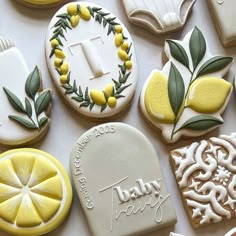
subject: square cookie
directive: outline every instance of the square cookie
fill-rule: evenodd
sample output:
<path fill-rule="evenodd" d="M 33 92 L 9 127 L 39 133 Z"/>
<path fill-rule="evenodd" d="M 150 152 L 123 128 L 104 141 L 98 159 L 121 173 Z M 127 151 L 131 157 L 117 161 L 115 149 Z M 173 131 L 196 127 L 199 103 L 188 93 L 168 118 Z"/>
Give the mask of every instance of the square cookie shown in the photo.
<path fill-rule="evenodd" d="M 236 1 L 214 0 L 207 0 L 208 6 L 212 16 L 214 25 L 215 25 L 217 31 L 222 43 L 224 47 L 228 47 L 235 46 L 236 44 L 236 34 L 235 13 Z"/>
<path fill-rule="evenodd" d="M 195 228 L 209 224 L 219 222 L 225 219 L 235 218 L 236 204 L 236 133 L 234 133 L 229 136 L 223 135 L 198 142 L 195 142 L 189 146 L 177 149 L 170 153 L 170 160 L 183 201 L 191 223 Z"/>

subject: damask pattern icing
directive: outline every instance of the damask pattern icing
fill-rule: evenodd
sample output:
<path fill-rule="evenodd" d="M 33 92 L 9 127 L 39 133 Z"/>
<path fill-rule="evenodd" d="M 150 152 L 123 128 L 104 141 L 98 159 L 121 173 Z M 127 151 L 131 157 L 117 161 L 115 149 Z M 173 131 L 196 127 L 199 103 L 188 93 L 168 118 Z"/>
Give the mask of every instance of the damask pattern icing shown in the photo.
<path fill-rule="evenodd" d="M 63 95 L 72 106 L 79 112 L 86 116 L 99 118 L 108 117 L 115 114 L 126 106 L 133 96 L 136 80 L 136 65 L 134 51 L 131 38 L 128 32 L 119 20 L 105 9 L 90 3 L 77 2 L 66 5 L 56 13 L 49 27 L 49 31 L 48 40 L 46 44 L 46 52 L 50 70 L 55 81 Z M 83 65 L 79 72 L 76 68 L 77 63 Z M 89 33 L 87 27 L 94 28 Z M 108 63 L 109 57 L 113 58 Z M 118 64 L 112 63 L 113 61 Z"/>
<path fill-rule="evenodd" d="M 236 133 L 234 133 L 229 136 L 225 135 L 211 138 L 207 141 L 195 142 L 189 146 L 177 149 L 171 152 L 170 156 L 170 160 L 176 179 L 179 188 L 191 222 L 194 227 L 199 227 L 208 224 L 220 222 L 225 219 L 229 219 L 235 217 L 236 203 L 236 193 L 235 189 L 236 185 L 236 168 L 235 164 L 236 148 Z"/>
<path fill-rule="evenodd" d="M 147 0 L 149 1 L 143 0 L 122 0 L 124 6 L 129 19 L 133 24 L 139 25 L 151 31 L 156 34 L 161 34 L 166 33 L 177 30 L 183 27 L 186 22 L 188 16 L 193 6 L 196 1 L 194 0 Z"/>
<path fill-rule="evenodd" d="M 229 71 L 234 58 L 221 56 L 214 56 L 209 52 L 207 43 L 201 31 L 196 27 L 185 36 L 184 41 L 172 40 L 166 40 L 164 51 L 168 60 L 161 71 L 157 70 L 153 70 L 144 85 L 140 98 L 140 104 L 141 110 L 148 122 L 155 127 L 161 130 L 165 141 L 169 143 L 174 143 L 182 136 L 199 136 L 209 131 L 224 123 L 221 115 L 228 103 L 232 90 L 232 84 L 221 78 Z"/>

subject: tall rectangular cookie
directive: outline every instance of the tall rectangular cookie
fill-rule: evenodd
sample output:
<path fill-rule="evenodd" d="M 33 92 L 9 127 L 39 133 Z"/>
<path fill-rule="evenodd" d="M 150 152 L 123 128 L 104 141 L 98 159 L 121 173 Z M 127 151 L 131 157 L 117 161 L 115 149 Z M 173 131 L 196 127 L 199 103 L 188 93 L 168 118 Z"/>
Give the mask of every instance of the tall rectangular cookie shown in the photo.
<path fill-rule="evenodd" d="M 214 0 L 207 0 L 208 6 L 212 16 L 214 25 L 215 25 L 217 31 L 222 43 L 224 47 L 227 47 L 236 46 L 236 34 L 235 13 L 236 1 Z"/>
<path fill-rule="evenodd" d="M 190 221 L 195 228 L 209 224 L 219 222 L 225 219 L 229 219 L 236 216 L 236 137 L 236 133 L 234 133 L 229 136 L 223 135 L 198 142 L 195 142 L 189 146 L 177 149 L 170 153 L 170 161 L 182 198 L 185 207 Z"/>

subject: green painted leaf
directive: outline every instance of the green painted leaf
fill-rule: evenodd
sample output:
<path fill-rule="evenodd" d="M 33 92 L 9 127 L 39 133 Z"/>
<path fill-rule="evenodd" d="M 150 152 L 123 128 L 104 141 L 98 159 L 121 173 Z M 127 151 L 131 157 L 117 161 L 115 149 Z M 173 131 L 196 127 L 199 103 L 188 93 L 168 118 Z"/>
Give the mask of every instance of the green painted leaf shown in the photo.
<path fill-rule="evenodd" d="M 86 87 L 85 94 L 85 100 L 89 102 L 90 102 L 90 99 L 88 91 L 88 87 Z"/>
<path fill-rule="evenodd" d="M 185 50 L 180 44 L 176 42 L 171 40 L 167 40 L 167 42 L 169 45 L 171 54 L 173 57 L 174 58 L 182 64 L 188 68 L 189 68 L 189 61 L 188 56 Z"/>
<path fill-rule="evenodd" d="M 34 70 L 29 75 L 26 81 L 25 88 L 26 93 L 30 98 L 34 99 L 34 98 L 40 87 L 40 73 L 38 67 L 36 66 Z"/>
<path fill-rule="evenodd" d="M 89 106 L 90 112 L 92 110 L 95 104 L 93 101 L 92 104 L 91 102 Z"/>
<path fill-rule="evenodd" d="M 198 65 L 204 56 L 206 52 L 206 42 L 204 37 L 201 31 L 196 27 L 195 27 L 192 33 L 190 40 L 189 49 L 190 47 L 190 52 L 193 64 L 193 65 L 194 70 Z"/>
<path fill-rule="evenodd" d="M 25 99 L 25 107 L 27 115 L 30 117 L 32 116 L 32 107 L 30 102 L 26 97 Z"/>
<path fill-rule="evenodd" d="M 41 128 L 48 122 L 48 118 L 46 117 L 42 117 L 39 122 L 39 127 Z"/>
<path fill-rule="evenodd" d="M 37 98 L 35 106 L 37 116 L 38 115 L 42 113 L 42 112 L 46 110 L 51 100 L 51 94 L 49 90 L 46 91 L 39 95 L 39 97 Z"/>
<path fill-rule="evenodd" d="M 195 130 L 199 130 L 199 131 L 208 129 L 213 127 L 216 126 L 223 124 L 223 121 L 211 116 L 207 115 L 199 115 L 194 117 L 193 117 L 186 121 L 178 130 L 185 129 Z"/>
<path fill-rule="evenodd" d="M 168 82 L 168 94 L 171 106 L 174 113 L 177 116 L 182 104 L 184 99 L 185 89 L 184 82 L 182 77 L 180 73 L 176 67 L 172 62 L 171 65 Z"/>
<path fill-rule="evenodd" d="M 9 118 L 15 121 L 19 124 L 29 129 L 38 129 L 38 127 L 30 121 L 29 121 L 24 118 L 17 116 L 10 115 Z"/>
<path fill-rule="evenodd" d="M 72 99 L 78 102 L 83 102 L 84 101 L 83 97 L 82 97 L 76 96 L 78 97 L 72 97 Z"/>
<path fill-rule="evenodd" d="M 22 103 L 21 102 L 18 97 L 9 90 L 7 88 L 3 87 L 4 92 L 5 92 L 10 103 L 15 110 L 22 113 L 25 113 L 25 110 Z"/>
<path fill-rule="evenodd" d="M 102 112 L 106 109 L 107 105 L 108 104 L 105 104 L 101 106 L 101 112 Z"/>
<path fill-rule="evenodd" d="M 83 107 L 87 107 L 91 104 L 90 103 L 86 101 L 80 104 L 80 108 Z"/>
<path fill-rule="evenodd" d="M 199 77 L 208 74 L 213 73 L 219 71 L 223 69 L 227 66 L 231 64 L 233 62 L 233 58 L 231 57 L 215 56 L 204 63 L 200 68 L 198 72 L 196 77 Z"/>

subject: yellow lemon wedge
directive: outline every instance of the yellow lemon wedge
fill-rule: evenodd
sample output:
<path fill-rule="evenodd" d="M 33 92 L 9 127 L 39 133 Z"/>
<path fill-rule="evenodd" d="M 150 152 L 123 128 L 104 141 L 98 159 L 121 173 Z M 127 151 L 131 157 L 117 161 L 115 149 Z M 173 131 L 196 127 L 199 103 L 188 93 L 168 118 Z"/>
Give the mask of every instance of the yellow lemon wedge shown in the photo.
<path fill-rule="evenodd" d="M 226 99 L 228 96 L 230 92 L 232 87 L 231 83 L 228 82 L 221 78 L 215 77 L 206 77 L 195 80 L 190 87 L 187 99 L 187 106 L 194 110 L 198 112 L 205 113 L 214 113 L 218 111 L 225 103 Z"/>
<path fill-rule="evenodd" d="M 8 151 L 0 155 L 0 228 L 8 233 L 16 235 L 40 235 L 48 233 L 60 225 L 68 213 L 72 202 L 72 190 L 69 178 L 62 165 L 52 156 L 42 151 L 34 149 L 25 148 Z"/>
<path fill-rule="evenodd" d="M 168 92 L 168 79 L 165 75 L 158 71 L 153 73 L 151 78 L 150 79 L 145 92 L 145 106 L 148 114 L 151 116 L 164 123 L 173 123 L 175 119 L 175 115 L 172 110 L 169 99 Z"/>

